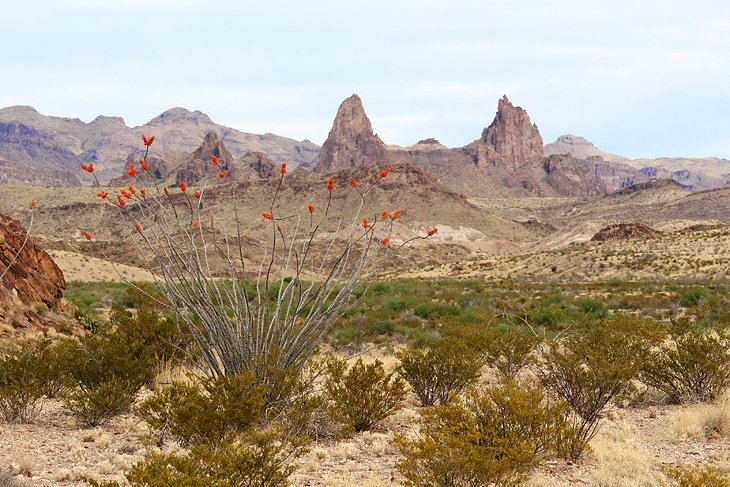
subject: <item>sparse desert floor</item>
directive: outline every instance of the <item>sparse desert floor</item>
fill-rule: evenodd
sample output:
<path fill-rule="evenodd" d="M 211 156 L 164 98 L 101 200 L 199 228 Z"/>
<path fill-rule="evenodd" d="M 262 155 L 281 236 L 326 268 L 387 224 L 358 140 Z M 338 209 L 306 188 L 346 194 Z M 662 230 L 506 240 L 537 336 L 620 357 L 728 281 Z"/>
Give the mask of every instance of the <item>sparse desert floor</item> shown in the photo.
<path fill-rule="evenodd" d="M 660 485 L 660 465 L 708 463 L 726 471 L 730 470 L 730 437 L 717 434 L 707 435 L 703 429 L 707 420 L 722 421 L 730 427 L 730 395 L 715 405 L 678 406 L 654 405 L 634 405 L 613 410 L 603 422 L 599 433 L 592 442 L 593 452 L 585 460 L 578 463 L 550 460 L 537 470 L 528 484 L 532 487 L 553 487 L 575 485 L 603 487 L 635 487 Z M 108 425 L 91 429 L 79 427 L 73 418 L 65 414 L 58 400 L 45 400 L 43 411 L 34 424 L 0 425 L 0 467 L 15 475 L 19 485 L 40 486 L 85 486 L 87 478 L 123 481 L 123 472 L 150 450 L 159 451 L 158 447 L 145 445 L 144 436 L 148 428 L 131 413 L 115 418 Z M 413 431 L 419 413 L 415 397 L 410 397 L 409 406 L 390 418 L 380 430 L 358 434 L 351 438 L 315 442 L 308 453 L 297 462 L 298 467 L 291 479 L 291 486 L 375 486 L 400 485 L 395 465 L 399 457 L 393 442 L 393 433 Z M 166 444 L 166 452 L 174 448 Z"/>

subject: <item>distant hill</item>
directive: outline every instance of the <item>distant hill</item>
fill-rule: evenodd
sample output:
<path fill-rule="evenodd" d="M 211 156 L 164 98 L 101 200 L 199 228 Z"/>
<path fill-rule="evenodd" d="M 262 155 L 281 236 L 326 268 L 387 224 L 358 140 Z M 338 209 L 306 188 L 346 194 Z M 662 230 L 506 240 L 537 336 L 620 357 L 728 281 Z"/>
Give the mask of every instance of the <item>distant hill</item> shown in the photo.
<path fill-rule="evenodd" d="M 730 187 L 730 160 L 718 158 L 705 158 L 671 157 L 631 159 L 602 151 L 585 138 L 575 135 L 569 134 L 560 136 L 556 141 L 545 145 L 545 154 L 570 154 L 577 158 L 612 163 L 614 168 L 617 164 L 621 166 L 625 172 L 627 168 L 637 170 L 642 175 L 634 177 L 636 182 L 655 178 L 672 179 L 678 182 L 689 190 L 696 191 L 726 187 Z"/>
<path fill-rule="evenodd" d="M 142 151 L 141 134 L 154 135 L 156 140 L 151 148 L 151 154 L 158 157 L 174 152 L 190 152 L 199 146 L 201 140 L 210 132 L 216 133 L 224 142 L 234 157 L 241 157 L 250 152 L 262 152 L 274 163 L 287 162 L 294 168 L 301 163 L 310 164 L 318 158 L 319 146 L 309 141 L 300 141 L 272 134 L 250 134 L 217 124 L 202 112 L 178 108 L 169 109 L 140 127 L 128 127 L 121 117 L 100 116 L 88 123 L 75 119 L 42 115 L 29 106 L 14 106 L 0 109 L 0 184 L 26 184 L 70 186 L 90 183 L 90 178 L 78 168 L 80 163 L 95 162 L 97 176 L 104 182 L 120 174 L 130 154 L 140 155 Z"/>

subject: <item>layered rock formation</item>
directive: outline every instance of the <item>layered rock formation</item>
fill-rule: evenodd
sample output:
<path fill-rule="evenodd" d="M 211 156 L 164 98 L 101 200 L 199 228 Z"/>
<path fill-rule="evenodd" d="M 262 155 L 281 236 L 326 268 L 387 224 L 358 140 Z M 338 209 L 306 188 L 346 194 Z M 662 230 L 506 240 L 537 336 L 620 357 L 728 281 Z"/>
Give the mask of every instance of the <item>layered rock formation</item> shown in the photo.
<path fill-rule="evenodd" d="M 79 169 L 79 163 L 95 162 L 97 176 L 103 183 L 120 176 L 129 154 L 133 152 L 135 161 L 144 153 L 140 134 L 155 135 L 155 142 L 151 148 L 151 156 L 167 158 L 170 152 L 189 152 L 195 149 L 205 135 L 211 132 L 217 132 L 234 157 L 241 157 L 251 151 L 262 152 L 275 163 L 287 162 L 293 170 L 300 163 L 312 163 L 317 157 L 320 148 L 309 140 L 298 141 L 272 134 L 250 134 L 216 124 L 205 114 L 180 108 L 169 109 L 140 127 L 127 127 L 122 118 L 101 116 L 88 123 L 76 119 L 44 116 L 31 107 L 16 106 L 0 109 L 0 184 L 72 185 L 91 184 L 93 180 Z"/>
<path fill-rule="evenodd" d="M 661 235 L 661 232 L 641 223 L 620 223 L 604 227 L 591 238 L 592 241 L 612 241 L 632 239 L 646 239 Z"/>
<path fill-rule="evenodd" d="M 356 168 L 370 166 L 387 166 L 391 161 L 383 142 L 373 131 L 370 121 L 365 112 L 361 99 L 356 93 L 343 101 L 339 107 L 330 132 L 327 139 L 321 148 L 317 165 L 317 171 L 327 171 L 346 168 Z"/>

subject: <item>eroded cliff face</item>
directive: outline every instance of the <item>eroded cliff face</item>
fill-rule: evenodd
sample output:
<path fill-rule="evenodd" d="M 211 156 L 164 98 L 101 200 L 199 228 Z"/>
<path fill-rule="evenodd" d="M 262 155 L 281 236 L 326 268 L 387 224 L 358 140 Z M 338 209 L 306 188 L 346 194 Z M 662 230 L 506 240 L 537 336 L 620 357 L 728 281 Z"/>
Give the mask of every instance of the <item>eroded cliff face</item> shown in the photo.
<path fill-rule="evenodd" d="M 356 168 L 370 166 L 386 166 L 392 162 L 383 142 L 373 131 L 370 121 L 365 112 L 361 99 L 356 93 L 341 103 L 328 136 L 320 151 L 317 170 L 322 172 L 346 168 Z"/>
<path fill-rule="evenodd" d="M 176 185 L 183 181 L 189 184 L 195 184 L 203 180 L 209 179 L 213 179 L 222 171 L 228 171 L 228 176 L 232 178 L 235 176 L 235 170 L 233 166 L 233 156 L 227 149 L 224 143 L 215 132 L 210 132 L 205 137 L 201 144 L 192 155 L 191 159 L 186 166 L 179 170 L 176 176 Z M 216 156 L 219 162 L 218 166 L 213 165 L 211 161 L 211 156 Z"/>

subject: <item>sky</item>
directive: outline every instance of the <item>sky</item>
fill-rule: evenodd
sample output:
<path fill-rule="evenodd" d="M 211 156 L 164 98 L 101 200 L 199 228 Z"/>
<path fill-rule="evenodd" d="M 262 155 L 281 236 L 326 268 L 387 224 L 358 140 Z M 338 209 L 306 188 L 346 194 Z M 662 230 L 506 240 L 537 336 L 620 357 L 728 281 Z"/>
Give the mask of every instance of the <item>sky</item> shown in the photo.
<path fill-rule="evenodd" d="M 527 110 L 548 143 L 565 133 L 581 134 L 603 150 L 629 157 L 706 156 L 730 157 L 730 1 L 726 0 L 560 0 L 282 1 L 122 0 L 28 0 L 5 2 L 0 9 L 0 106 L 31 105 L 43 114 L 93 120 L 98 114 L 122 116 L 130 127 L 143 124 L 170 107 L 180 106 L 208 114 L 214 121 L 246 132 L 271 133 L 323 143 L 340 102 L 353 93 L 360 94 L 375 131 L 388 144 L 409 145 L 431 136 L 448 146 L 462 146 L 477 138 L 493 118 L 501 95 Z"/>

